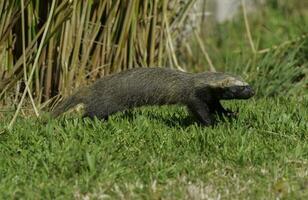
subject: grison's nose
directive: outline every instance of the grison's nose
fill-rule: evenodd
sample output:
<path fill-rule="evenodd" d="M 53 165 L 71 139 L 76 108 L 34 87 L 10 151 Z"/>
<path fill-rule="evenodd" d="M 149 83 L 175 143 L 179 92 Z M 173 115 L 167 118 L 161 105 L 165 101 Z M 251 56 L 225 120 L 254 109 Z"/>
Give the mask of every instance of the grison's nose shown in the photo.
<path fill-rule="evenodd" d="M 249 98 L 255 95 L 255 92 L 251 86 L 246 86 L 244 89 L 243 93 L 244 93 L 246 97 L 247 95 L 247 98 Z"/>

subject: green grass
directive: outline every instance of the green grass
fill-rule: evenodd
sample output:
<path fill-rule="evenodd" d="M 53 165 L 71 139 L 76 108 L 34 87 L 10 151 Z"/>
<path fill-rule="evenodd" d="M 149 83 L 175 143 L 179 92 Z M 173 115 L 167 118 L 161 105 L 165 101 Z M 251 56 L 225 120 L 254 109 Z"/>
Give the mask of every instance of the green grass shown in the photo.
<path fill-rule="evenodd" d="M 215 128 L 207 128 L 196 125 L 183 108 L 175 106 L 136 109 L 133 113 L 115 115 L 107 122 L 82 120 L 71 115 L 57 120 L 52 119 L 46 124 L 31 118 L 18 120 L 13 130 L 0 136 L 0 199 L 22 198 L 31 199 L 44 198 L 52 199 L 56 197 L 62 199 L 76 198 L 80 199 L 89 197 L 94 199 L 104 197 L 132 199 L 175 199 L 179 198 L 194 199 L 206 198 L 239 199 L 273 199 L 280 196 L 289 199 L 305 199 L 308 195 L 308 115 L 307 111 L 308 99 L 284 98 L 268 99 L 262 98 L 257 100 L 224 102 L 225 106 L 235 109 L 240 108 L 240 114 L 237 120 L 221 122 Z M 6 125 L 4 120 L 0 126 Z"/>

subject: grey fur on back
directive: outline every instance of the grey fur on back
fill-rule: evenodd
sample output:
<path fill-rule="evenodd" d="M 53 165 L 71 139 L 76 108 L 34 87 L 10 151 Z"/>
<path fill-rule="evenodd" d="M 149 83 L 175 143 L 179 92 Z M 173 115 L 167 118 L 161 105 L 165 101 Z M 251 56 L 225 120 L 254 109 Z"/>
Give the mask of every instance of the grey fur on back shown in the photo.
<path fill-rule="evenodd" d="M 115 112 L 135 107 L 146 105 L 154 105 L 173 104 L 177 103 L 181 104 L 185 104 L 190 93 L 188 89 L 194 85 L 191 78 L 192 74 L 182 72 L 169 69 L 157 68 L 138 68 L 129 70 L 113 75 L 102 78 L 89 87 L 91 92 L 86 99 L 85 105 L 87 111 L 91 112 L 101 108 L 102 113 L 111 114 Z"/>

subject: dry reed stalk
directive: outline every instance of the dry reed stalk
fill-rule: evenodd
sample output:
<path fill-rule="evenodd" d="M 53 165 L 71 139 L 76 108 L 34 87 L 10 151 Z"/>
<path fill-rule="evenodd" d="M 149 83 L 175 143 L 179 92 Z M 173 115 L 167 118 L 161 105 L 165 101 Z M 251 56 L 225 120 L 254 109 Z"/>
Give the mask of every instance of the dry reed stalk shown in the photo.
<path fill-rule="evenodd" d="M 241 5 L 243 13 L 243 14 L 245 25 L 246 30 L 249 41 L 253 54 L 256 54 L 257 52 L 257 51 L 254 44 L 251 33 L 249 24 L 247 16 L 245 1 L 243 0 L 241 0 Z"/>

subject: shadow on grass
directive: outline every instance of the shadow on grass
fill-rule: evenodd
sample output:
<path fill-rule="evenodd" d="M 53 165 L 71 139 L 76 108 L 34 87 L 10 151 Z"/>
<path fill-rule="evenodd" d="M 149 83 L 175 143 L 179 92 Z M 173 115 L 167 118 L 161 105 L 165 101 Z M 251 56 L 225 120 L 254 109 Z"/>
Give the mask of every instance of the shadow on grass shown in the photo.
<path fill-rule="evenodd" d="M 83 118 L 80 116 L 61 117 L 59 123 L 60 126 L 64 127 L 69 123 L 75 124 L 79 123 L 83 123 L 85 125 L 89 125 L 89 123 L 93 125 L 99 123 L 108 123 L 111 117 L 117 120 L 126 120 L 131 123 L 133 124 L 136 119 L 139 116 L 145 116 L 147 120 L 151 121 L 155 121 L 159 123 L 163 124 L 171 128 L 177 127 L 186 128 L 190 126 L 195 125 L 202 127 L 203 127 L 203 125 L 197 121 L 197 119 L 193 116 L 189 114 L 187 115 L 180 114 L 174 113 L 167 114 L 152 112 L 144 112 L 137 110 L 129 110 L 121 112 L 115 114 L 115 115 L 110 116 L 108 120 L 93 119 L 87 118 L 88 117 Z M 233 121 L 233 118 L 223 117 L 215 115 L 215 125 L 212 127 L 215 127 L 220 124 L 229 121 L 229 122 Z"/>
<path fill-rule="evenodd" d="M 176 113 L 172 114 L 165 114 L 153 112 L 150 112 L 146 111 L 146 112 L 139 110 L 127 110 L 120 113 L 115 114 L 117 119 L 124 119 L 132 123 L 134 123 L 134 122 L 138 116 L 143 116 L 149 121 L 156 121 L 160 123 L 164 124 L 169 127 L 187 127 L 196 124 L 198 124 L 196 120 L 193 116 L 189 115 L 177 115 Z"/>
<path fill-rule="evenodd" d="M 190 115 L 184 116 L 186 117 L 175 115 L 170 115 L 166 116 L 155 113 L 147 113 L 147 117 L 151 119 L 151 120 L 155 120 L 160 122 L 164 124 L 169 127 L 182 127 L 186 128 L 192 125 L 196 125 L 197 124 L 201 126 L 201 124 L 197 122 L 195 118 Z"/>
<path fill-rule="evenodd" d="M 126 118 L 128 121 L 133 122 L 139 114 L 140 115 L 145 115 L 150 121 L 154 120 L 166 125 L 167 126 L 171 128 L 174 127 L 179 127 L 186 128 L 190 126 L 195 125 L 202 127 L 206 127 L 199 122 L 198 122 L 196 118 L 190 114 L 186 115 L 177 115 L 176 113 L 172 114 L 165 115 L 153 112 L 149 112 L 145 113 L 139 112 L 133 111 L 135 112 L 129 111 L 125 111 L 127 112 L 122 113 L 117 117 L 122 118 Z M 215 127 L 220 124 L 228 121 L 231 122 L 235 119 L 237 118 L 235 117 L 233 118 L 231 117 L 214 115 L 215 121 L 215 123 L 213 127 Z"/>

